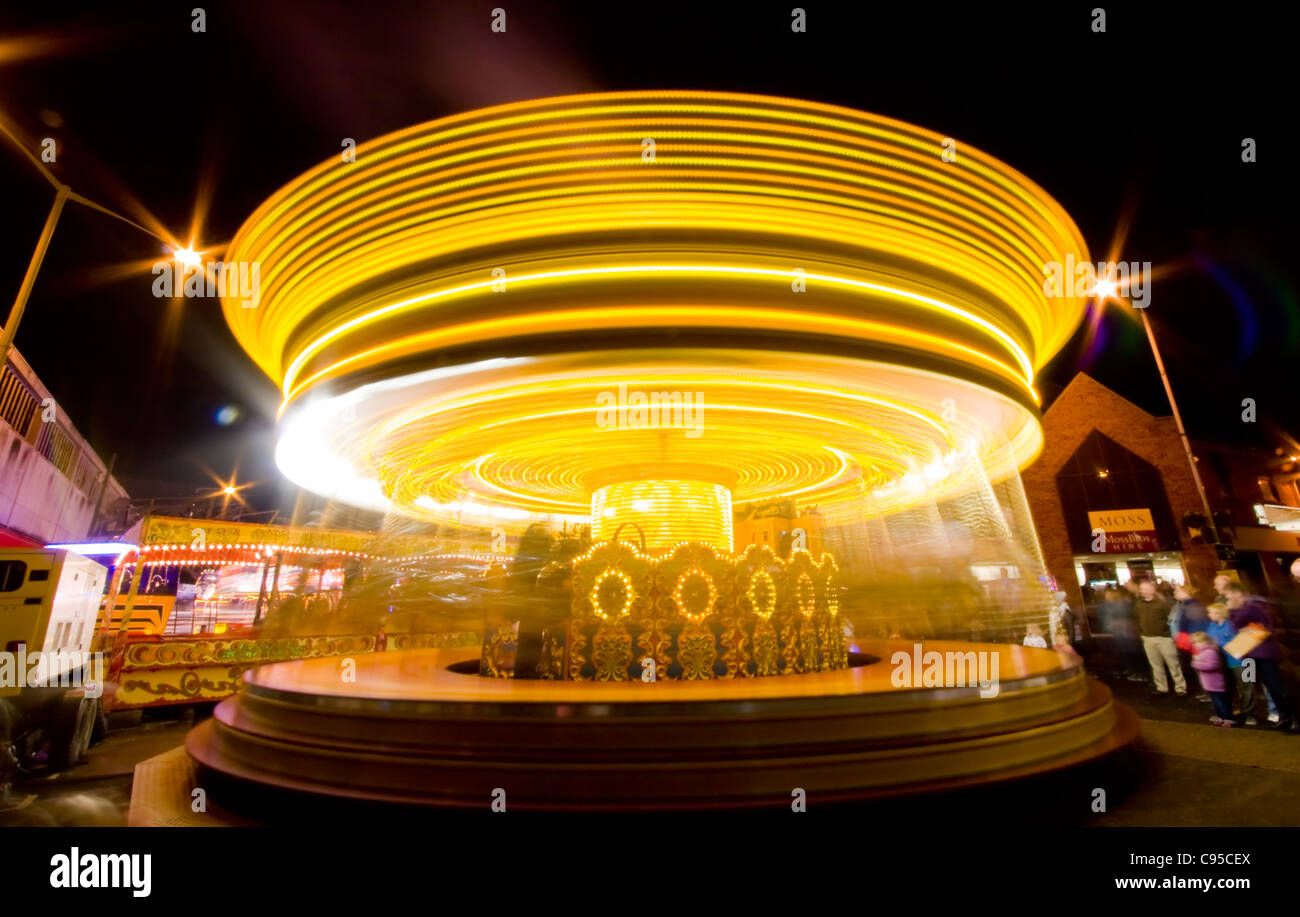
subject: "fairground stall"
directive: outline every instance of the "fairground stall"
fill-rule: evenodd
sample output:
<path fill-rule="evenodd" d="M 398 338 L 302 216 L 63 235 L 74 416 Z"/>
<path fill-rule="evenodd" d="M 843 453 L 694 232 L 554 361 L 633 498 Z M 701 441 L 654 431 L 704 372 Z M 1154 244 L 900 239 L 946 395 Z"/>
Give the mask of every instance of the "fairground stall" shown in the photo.
<path fill-rule="evenodd" d="M 205 519 L 147 516 L 124 535 L 116 557 L 101 552 L 98 558 L 112 569 L 98 621 L 96 647 L 111 654 L 105 703 L 107 710 L 219 700 L 235 692 L 245 670 L 268 661 L 368 653 L 383 649 L 476 645 L 483 615 L 470 602 L 477 585 L 502 564 L 505 555 L 475 550 L 475 540 L 254 524 Z"/>

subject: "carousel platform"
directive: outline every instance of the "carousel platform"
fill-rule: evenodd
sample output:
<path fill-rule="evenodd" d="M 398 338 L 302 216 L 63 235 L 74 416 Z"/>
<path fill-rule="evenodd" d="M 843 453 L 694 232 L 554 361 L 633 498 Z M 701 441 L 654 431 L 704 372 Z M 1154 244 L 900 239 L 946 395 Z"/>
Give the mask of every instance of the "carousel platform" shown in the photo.
<path fill-rule="evenodd" d="M 338 659 L 310 659 L 264 666 L 247 674 L 243 692 L 223 703 L 186 738 L 198 784 L 209 787 L 221 808 L 251 817 L 281 799 L 487 810 L 503 789 L 509 810 L 618 810 L 789 807 L 794 790 L 804 789 L 810 804 L 859 800 L 1009 779 L 1082 763 L 1122 747 L 1135 738 L 1138 720 L 1097 681 L 1086 676 L 1077 657 L 1017 646 L 926 641 L 923 652 L 997 654 L 997 694 L 978 687 L 901 687 L 894 654 L 915 652 L 911 641 L 858 641 L 864 658 L 877 660 L 844 670 L 782 677 L 645 684 L 501 680 L 478 677 L 474 650 L 444 649 L 368 654 L 356 658 L 355 682 L 346 682 Z"/>

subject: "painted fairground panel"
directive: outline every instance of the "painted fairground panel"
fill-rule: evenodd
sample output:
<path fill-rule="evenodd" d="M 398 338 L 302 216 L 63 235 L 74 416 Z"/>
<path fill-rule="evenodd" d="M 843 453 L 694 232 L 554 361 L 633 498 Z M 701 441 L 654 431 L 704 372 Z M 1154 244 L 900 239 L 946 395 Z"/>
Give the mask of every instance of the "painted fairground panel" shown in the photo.
<path fill-rule="evenodd" d="M 118 558 L 100 611 L 98 646 L 111 653 L 105 705 L 108 709 L 210 702 L 235 694 L 247 669 L 270 662 L 405 649 L 478 645 L 481 639 L 485 585 L 500 575 L 506 555 L 474 550 L 472 539 L 271 526 L 205 520 L 146 517 L 138 527 L 139 552 Z"/>

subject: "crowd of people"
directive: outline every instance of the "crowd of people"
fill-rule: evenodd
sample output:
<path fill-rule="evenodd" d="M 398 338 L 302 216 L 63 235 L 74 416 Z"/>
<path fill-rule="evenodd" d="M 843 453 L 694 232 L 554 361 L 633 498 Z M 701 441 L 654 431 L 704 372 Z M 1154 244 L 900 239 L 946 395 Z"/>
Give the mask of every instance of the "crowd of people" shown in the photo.
<path fill-rule="evenodd" d="M 1276 602 L 1251 593 L 1245 586 L 1223 574 L 1214 579 L 1212 601 L 1204 604 L 1191 585 L 1168 586 L 1146 578 L 1107 590 L 1098 608 L 1099 623 L 1115 644 L 1119 674 L 1133 681 L 1148 683 L 1155 697 L 1187 697 L 1211 705 L 1210 722 L 1226 728 L 1264 724 L 1287 733 L 1300 733 L 1295 695 L 1287 685 L 1283 670 L 1284 616 Z"/>

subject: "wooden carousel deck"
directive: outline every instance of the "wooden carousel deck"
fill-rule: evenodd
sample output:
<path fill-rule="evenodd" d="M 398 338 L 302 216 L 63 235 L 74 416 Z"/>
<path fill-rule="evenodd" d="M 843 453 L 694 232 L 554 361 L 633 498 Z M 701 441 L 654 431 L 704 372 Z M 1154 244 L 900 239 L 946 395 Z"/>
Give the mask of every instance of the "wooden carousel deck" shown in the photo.
<path fill-rule="evenodd" d="M 371 654 L 356 657 L 355 682 L 345 681 L 340 659 L 312 659 L 274 664 L 249 672 L 242 693 L 218 706 L 213 718 L 191 732 L 186 747 L 203 772 L 223 788 L 222 804 L 236 807 L 242 790 L 280 791 L 413 805 L 485 808 L 500 787 L 513 809 L 611 809 L 788 806 L 794 787 L 826 802 L 1001 779 L 1062 767 L 1107 753 L 1133 739 L 1137 721 L 1097 681 L 1086 678 L 1076 658 L 1018 646 L 925 642 L 924 651 L 997 654 L 997 696 L 981 697 L 979 687 L 898 688 L 891 656 L 914 649 L 910 641 L 860 641 L 862 650 L 880 661 L 842 671 L 791 676 L 647 684 L 493 680 L 453 671 L 478 658 L 474 650 L 448 649 Z"/>

